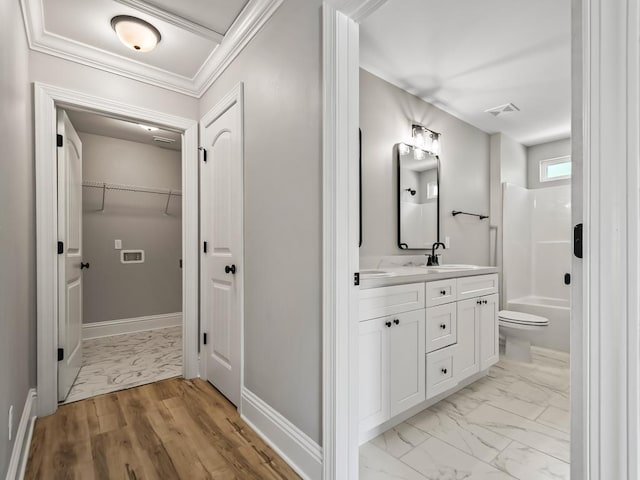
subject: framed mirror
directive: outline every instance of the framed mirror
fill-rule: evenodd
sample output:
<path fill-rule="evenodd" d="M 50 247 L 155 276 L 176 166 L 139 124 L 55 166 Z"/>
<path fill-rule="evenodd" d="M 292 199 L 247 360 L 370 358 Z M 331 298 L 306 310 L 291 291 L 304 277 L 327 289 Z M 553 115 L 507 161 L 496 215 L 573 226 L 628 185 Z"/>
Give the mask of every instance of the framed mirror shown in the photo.
<path fill-rule="evenodd" d="M 439 241 L 439 157 L 433 153 L 402 143 L 396 146 L 397 156 L 398 200 L 398 245 L 402 250 L 415 249 L 430 249 L 433 243 Z"/>

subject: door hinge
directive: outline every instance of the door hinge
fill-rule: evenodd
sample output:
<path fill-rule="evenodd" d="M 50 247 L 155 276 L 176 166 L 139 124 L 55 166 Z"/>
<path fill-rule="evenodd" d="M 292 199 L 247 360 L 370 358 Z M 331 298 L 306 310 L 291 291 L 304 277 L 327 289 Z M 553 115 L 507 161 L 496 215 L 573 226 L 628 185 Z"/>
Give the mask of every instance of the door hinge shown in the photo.
<path fill-rule="evenodd" d="M 57 358 L 58 362 L 62 361 L 64 358 L 64 349 L 62 348 L 58 348 L 57 353 Z"/>
<path fill-rule="evenodd" d="M 203 152 L 203 162 L 207 163 L 207 153 L 206 149 L 202 147 L 199 147 L 197 148 Z"/>
<path fill-rule="evenodd" d="M 358 272 L 354 273 L 354 284 L 355 286 L 359 286 L 360 284 L 360 274 L 361 273 Z"/>
<path fill-rule="evenodd" d="M 581 223 L 574 226 L 574 255 L 578 258 L 583 259 L 583 224 Z"/>
<path fill-rule="evenodd" d="M 62 241 L 58 241 L 57 244 L 57 254 L 59 254 L 59 255 L 64 253 L 64 244 Z"/>
<path fill-rule="evenodd" d="M 208 337 L 206 332 L 204 332 L 203 335 L 203 344 L 206 345 L 207 343 Z"/>
<path fill-rule="evenodd" d="M 207 241 L 204 241 L 203 244 L 203 252 L 206 253 L 207 253 L 208 246 Z"/>
<path fill-rule="evenodd" d="M 57 134 L 56 141 L 57 139 L 57 147 L 62 147 L 63 145 L 63 136 L 61 134 Z"/>

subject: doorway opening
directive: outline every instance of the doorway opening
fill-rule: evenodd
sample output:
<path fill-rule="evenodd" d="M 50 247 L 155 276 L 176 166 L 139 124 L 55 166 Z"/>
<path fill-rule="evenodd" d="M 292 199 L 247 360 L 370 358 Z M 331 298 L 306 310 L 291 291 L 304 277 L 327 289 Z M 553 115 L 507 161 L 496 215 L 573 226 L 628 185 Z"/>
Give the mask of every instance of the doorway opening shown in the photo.
<path fill-rule="evenodd" d="M 93 327 L 93 334 L 101 336 L 130 327 L 129 333 L 136 329 L 132 324 L 158 326 L 177 324 L 182 336 L 177 339 L 182 351 L 182 367 L 177 367 L 184 378 L 193 378 L 199 375 L 198 274 L 198 171 L 197 126 L 196 121 L 36 82 L 34 87 L 35 109 L 37 264 L 38 277 L 37 300 L 37 369 L 38 417 L 55 413 L 60 397 L 58 367 L 65 357 L 70 360 L 65 383 L 70 387 L 77 377 L 82 357 L 78 355 L 82 337 L 82 298 L 81 287 L 73 291 L 75 311 L 68 321 L 59 309 L 67 302 L 61 302 L 61 282 L 66 282 L 66 269 L 60 269 L 60 262 L 66 247 L 59 247 L 59 220 L 57 159 L 58 155 L 58 114 L 63 111 L 95 114 L 110 118 L 158 128 L 175 134 L 181 139 L 181 149 L 179 167 L 180 176 L 179 187 L 182 197 L 161 193 L 156 194 L 113 189 L 106 189 L 110 185 L 90 186 L 89 181 L 118 186 L 126 185 L 140 187 L 150 186 L 152 190 L 158 190 L 158 184 L 122 180 L 107 182 L 106 177 L 86 179 L 87 183 L 83 188 L 81 170 L 74 175 L 74 196 L 75 214 L 80 217 L 75 226 L 81 225 L 80 199 L 84 189 L 94 206 L 98 201 L 101 210 L 104 192 L 104 213 L 110 208 L 115 212 L 118 199 L 123 200 L 123 196 L 145 196 L 145 201 L 137 198 L 136 204 L 162 199 L 158 214 L 177 217 L 176 202 L 180 199 L 181 227 L 179 253 L 175 252 L 168 256 L 181 277 L 167 288 L 172 292 L 179 291 L 174 308 L 182 311 L 181 327 L 176 317 L 155 318 L 133 317 L 134 321 Z M 108 244 L 110 252 L 125 267 L 142 266 L 149 258 L 149 252 L 134 239 L 129 246 L 127 238 L 99 238 Z M 75 327 L 75 333 L 59 363 L 59 348 L 66 348 L 59 342 L 68 340 L 60 330 L 59 317 Z M 79 256 L 72 261 L 75 271 L 88 272 L 102 261 L 94 262 Z M 123 307 L 121 305 L 104 305 L 104 310 Z M 78 228 L 73 237 L 79 240 L 82 230 Z M 101 289 L 99 283 L 95 291 L 99 296 Z M 82 243 L 76 242 L 76 252 Z M 90 266 L 81 268 L 80 262 Z M 99 230 L 96 226 L 89 235 Z M 158 245 L 165 239 L 157 239 Z M 176 218 L 167 219 L 175 223 Z M 174 185 L 167 185 L 173 191 Z"/>
<path fill-rule="evenodd" d="M 58 230 L 61 247 L 59 270 L 60 287 L 58 325 L 60 352 L 58 366 L 58 401 L 68 403 L 182 375 L 182 189 L 181 159 L 182 139 L 179 133 L 155 126 L 68 108 L 58 110 Z"/>

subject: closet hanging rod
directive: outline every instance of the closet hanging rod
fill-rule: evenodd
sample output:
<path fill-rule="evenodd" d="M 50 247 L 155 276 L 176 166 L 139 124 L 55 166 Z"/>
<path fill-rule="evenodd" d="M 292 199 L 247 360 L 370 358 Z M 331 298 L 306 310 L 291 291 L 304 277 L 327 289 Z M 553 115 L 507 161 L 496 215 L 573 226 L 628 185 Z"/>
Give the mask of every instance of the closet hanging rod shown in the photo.
<path fill-rule="evenodd" d="M 159 188 L 154 188 L 141 186 L 121 184 L 116 184 L 103 182 L 87 181 L 83 181 L 83 187 L 99 188 L 105 190 L 112 190 L 127 191 L 143 193 L 161 194 L 175 196 L 182 196 L 182 192 L 180 190 L 176 190 Z"/>

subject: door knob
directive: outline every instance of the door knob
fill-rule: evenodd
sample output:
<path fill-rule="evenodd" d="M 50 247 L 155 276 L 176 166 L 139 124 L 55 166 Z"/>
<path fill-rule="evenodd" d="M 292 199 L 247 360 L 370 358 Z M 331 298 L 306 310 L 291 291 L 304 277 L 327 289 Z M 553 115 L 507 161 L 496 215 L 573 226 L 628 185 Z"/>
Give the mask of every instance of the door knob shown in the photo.
<path fill-rule="evenodd" d="M 225 273 L 227 274 L 232 273 L 230 274 L 235 274 L 236 272 L 236 266 L 234 265 L 230 265 L 225 266 Z"/>
<path fill-rule="evenodd" d="M 90 267 L 90 263 L 85 263 L 81 262 L 80 267 L 80 269 L 89 269 Z"/>

